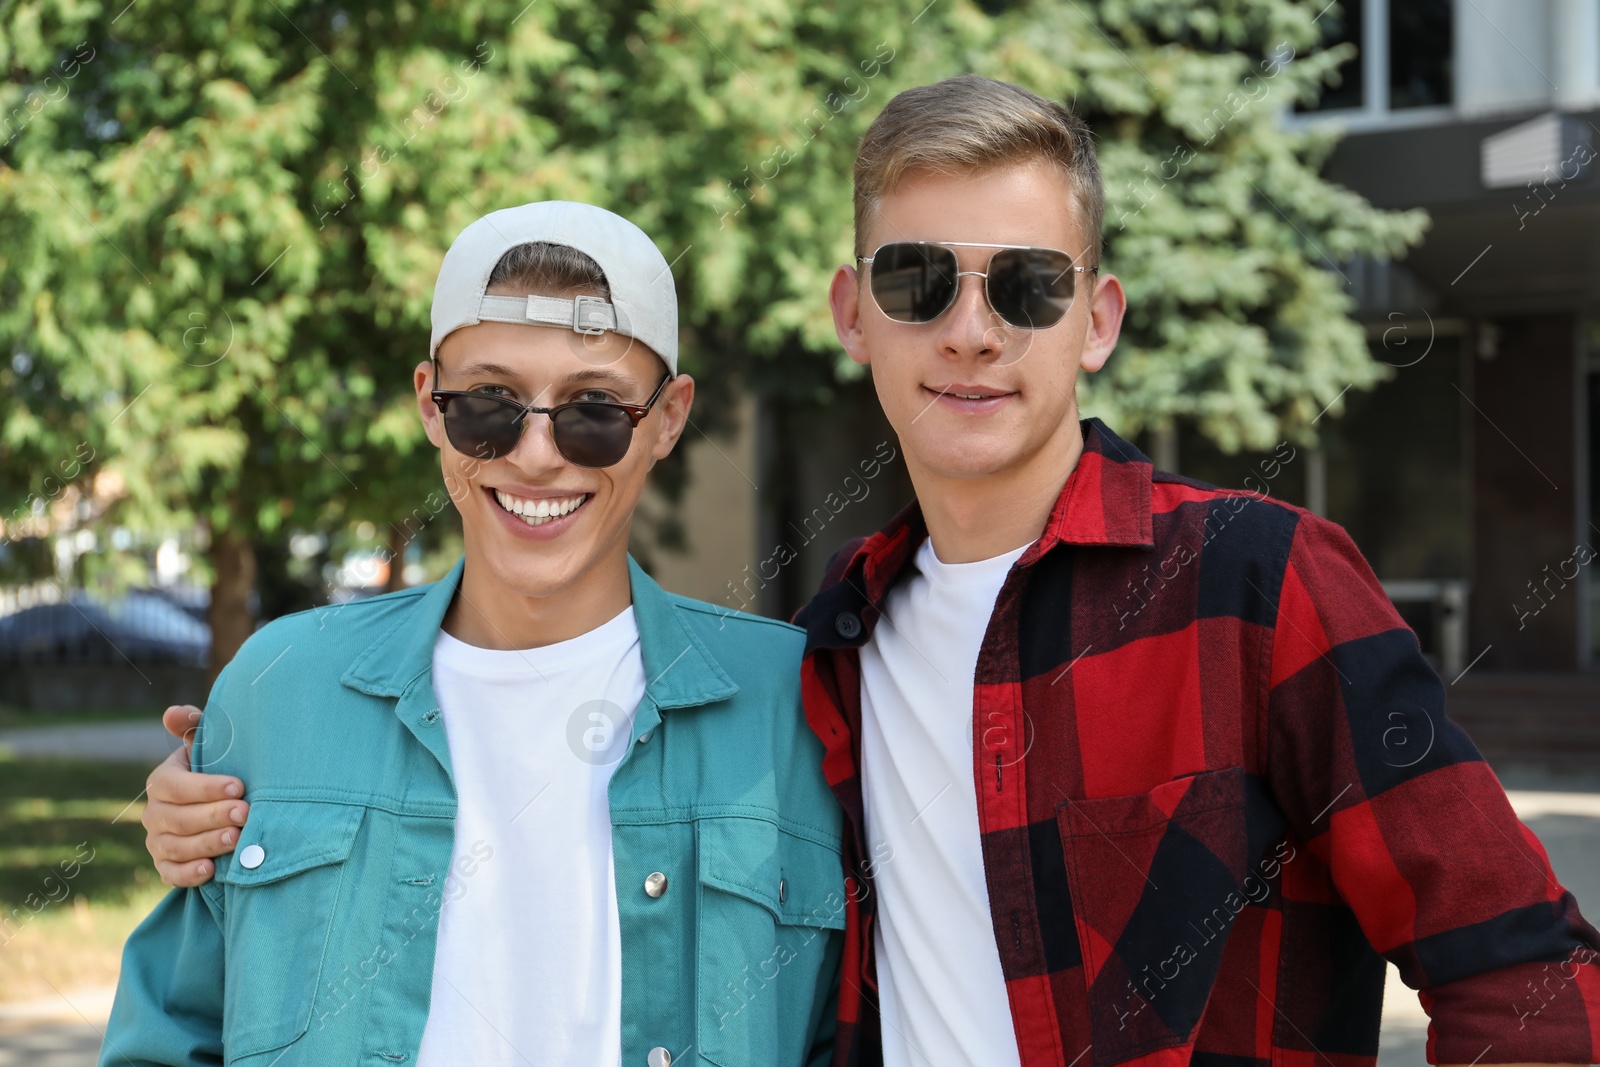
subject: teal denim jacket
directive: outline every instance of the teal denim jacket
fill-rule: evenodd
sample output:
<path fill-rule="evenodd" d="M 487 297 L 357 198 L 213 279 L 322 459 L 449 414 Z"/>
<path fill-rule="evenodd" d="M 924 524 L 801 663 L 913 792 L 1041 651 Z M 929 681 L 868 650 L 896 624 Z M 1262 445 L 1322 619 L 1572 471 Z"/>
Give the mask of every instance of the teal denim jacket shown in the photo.
<path fill-rule="evenodd" d="M 460 562 L 446 579 L 431 585 L 276 620 L 253 635 L 216 680 L 192 754 L 195 768 L 240 776 L 252 809 L 234 852 L 218 858 L 215 878 L 202 887 L 172 891 L 128 939 L 101 1064 L 402 1065 L 415 1062 L 428 1012 L 439 913 L 449 876 L 470 881 L 470 870 L 450 871 L 456 793 L 430 670 L 436 635 L 463 573 Z M 648 686 L 609 788 L 622 952 L 622 1064 L 634 1067 L 663 1061 L 742 1067 L 825 1064 L 831 1051 L 845 905 L 840 813 L 821 771 L 822 748 L 805 724 L 797 685 L 803 633 L 790 626 L 667 594 L 630 559 L 630 582 Z M 655 872 L 667 876 L 666 891 L 653 898 L 643 886 Z M 259 845 L 259 865 L 247 869 L 239 857 Z M 535 900 L 515 921 L 541 922 Z"/>

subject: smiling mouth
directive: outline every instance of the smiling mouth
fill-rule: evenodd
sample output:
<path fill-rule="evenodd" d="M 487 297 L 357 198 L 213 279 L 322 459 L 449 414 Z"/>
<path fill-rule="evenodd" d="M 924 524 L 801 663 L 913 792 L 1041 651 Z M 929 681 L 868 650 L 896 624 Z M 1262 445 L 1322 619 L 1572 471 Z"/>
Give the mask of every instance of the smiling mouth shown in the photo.
<path fill-rule="evenodd" d="M 530 526 L 539 526 L 569 516 L 588 501 L 590 494 L 580 494 L 568 497 L 531 499 L 519 498 L 496 489 L 492 492 L 498 505 L 504 510 L 517 517 Z"/>
<path fill-rule="evenodd" d="M 923 389 L 937 396 L 969 401 L 992 400 L 1016 395 L 1015 392 L 969 387 L 945 387 L 939 390 L 925 385 Z"/>

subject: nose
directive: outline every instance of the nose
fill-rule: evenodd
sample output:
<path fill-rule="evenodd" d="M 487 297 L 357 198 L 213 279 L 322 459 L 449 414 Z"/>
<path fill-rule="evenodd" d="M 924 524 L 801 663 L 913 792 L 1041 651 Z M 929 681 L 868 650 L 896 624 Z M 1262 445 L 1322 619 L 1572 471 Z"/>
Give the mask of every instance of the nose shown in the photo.
<path fill-rule="evenodd" d="M 529 413 L 524 418 L 523 431 L 512 451 L 504 457 L 522 472 L 532 475 L 555 470 L 565 465 L 567 461 L 556 448 L 553 435 L 553 422 L 550 416 L 544 413 Z"/>
<path fill-rule="evenodd" d="M 999 360 L 1003 353 L 1009 335 L 1004 323 L 989 305 L 985 289 L 985 274 L 975 271 L 960 271 L 957 276 L 958 291 L 955 301 L 938 320 L 938 344 L 941 352 L 953 359 Z"/>

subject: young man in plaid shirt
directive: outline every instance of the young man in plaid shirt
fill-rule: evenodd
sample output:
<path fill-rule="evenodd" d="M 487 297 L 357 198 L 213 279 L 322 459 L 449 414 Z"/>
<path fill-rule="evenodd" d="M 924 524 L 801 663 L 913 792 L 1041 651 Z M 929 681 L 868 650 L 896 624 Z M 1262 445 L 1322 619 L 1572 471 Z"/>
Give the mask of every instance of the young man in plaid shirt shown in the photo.
<path fill-rule="evenodd" d="M 902 448 L 918 499 L 877 535 L 845 545 L 798 622 L 809 631 L 802 683 L 808 721 L 826 746 L 825 770 L 847 815 L 853 877 L 836 1063 L 917 1064 L 1372 1064 L 1377 1051 L 1386 957 L 1433 1016 L 1427 1055 L 1433 1063 L 1593 1062 L 1600 1053 L 1600 942 L 1466 735 L 1444 716 L 1444 688 L 1346 532 L 1299 507 L 1165 473 L 1096 419 L 1078 419 L 1075 377 L 1103 366 L 1116 343 L 1126 299 L 1117 279 L 1097 273 L 1103 193 L 1089 130 L 1065 109 L 1014 86 L 969 76 L 906 92 L 893 99 L 864 136 L 855 170 L 856 267 L 840 267 L 829 293 L 839 339 L 852 359 L 867 366 Z"/>
<path fill-rule="evenodd" d="M 1073 389 L 1079 369 L 1097 371 L 1113 351 L 1126 301 L 1119 281 L 1097 270 L 1103 195 L 1089 131 L 1065 109 L 1014 86 L 967 76 L 898 95 L 866 133 L 856 167 L 856 250 L 862 262 L 836 273 L 830 295 L 841 343 L 867 366 L 903 449 L 918 498 L 882 532 L 843 547 L 798 622 L 809 632 L 801 679 L 807 717 L 825 747 L 824 769 L 847 815 L 848 924 L 835 1061 L 840 1067 L 958 1064 L 1361 1067 L 1375 1063 L 1386 956 L 1433 1015 L 1428 1058 L 1441 1064 L 1593 1063 L 1600 1052 L 1600 943 L 1468 738 L 1444 717 L 1444 689 L 1348 536 L 1336 525 L 1257 493 L 1217 489 L 1162 471 L 1096 419 L 1079 420 Z M 150 839 L 167 877 L 193 880 L 191 859 L 217 854 L 229 781 L 167 765 L 152 777 L 146 823 L 190 827 Z M 177 817 L 186 800 L 215 826 Z"/>

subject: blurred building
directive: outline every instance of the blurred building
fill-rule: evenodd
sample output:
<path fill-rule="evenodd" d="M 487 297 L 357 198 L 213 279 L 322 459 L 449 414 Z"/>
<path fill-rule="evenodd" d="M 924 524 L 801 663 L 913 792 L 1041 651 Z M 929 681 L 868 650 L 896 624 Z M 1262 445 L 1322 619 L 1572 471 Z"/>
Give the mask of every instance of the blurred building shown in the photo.
<path fill-rule="evenodd" d="M 1268 491 L 1343 524 L 1360 546 L 1449 687 L 1449 709 L 1497 765 L 1523 760 L 1600 767 L 1600 298 L 1600 0 L 1343 0 L 1322 15 L 1360 51 L 1315 110 L 1284 113 L 1287 124 L 1335 123 L 1346 131 L 1327 174 L 1383 208 L 1426 208 L 1433 220 L 1424 242 L 1402 262 L 1339 265 L 1367 328 L 1374 358 L 1394 367 L 1390 379 L 1370 392 L 1351 391 L 1323 425 L 1323 444 L 1278 469 Z M 910 494 L 901 458 L 885 464 L 857 502 L 835 493 L 880 440 L 897 445 L 864 385 L 820 405 L 748 405 L 734 440 L 693 444 L 687 556 L 660 555 L 656 570 L 669 587 L 733 607 L 786 615 L 814 588 L 828 554 L 848 537 L 880 526 Z M 1271 456 L 1221 453 L 1187 429 L 1137 442 L 1163 467 L 1221 485 L 1240 485 Z"/>
<path fill-rule="evenodd" d="M 1600 286 L 1600 0 L 1344 0 L 1339 32 L 1360 50 L 1317 109 L 1285 116 L 1291 124 L 1336 123 L 1346 131 L 1326 173 L 1384 209 L 1426 208 L 1433 221 L 1423 243 L 1399 263 L 1358 263 L 1341 267 L 1368 329 L 1373 356 L 1395 368 L 1390 379 L 1369 393 L 1348 393 L 1344 415 L 1327 427 L 1322 446 L 1273 490 L 1346 526 L 1429 652 L 1450 692 L 1449 709 L 1497 764 L 1528 760 L 1592 769 L 1600 764 Z M 1176 459 L 1186 474 L 1234 483 L 1253 457 L 1222 457 L 1198 441 L 1183 440 Z"/>

